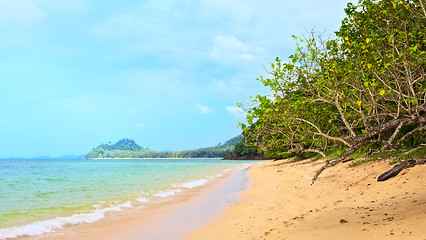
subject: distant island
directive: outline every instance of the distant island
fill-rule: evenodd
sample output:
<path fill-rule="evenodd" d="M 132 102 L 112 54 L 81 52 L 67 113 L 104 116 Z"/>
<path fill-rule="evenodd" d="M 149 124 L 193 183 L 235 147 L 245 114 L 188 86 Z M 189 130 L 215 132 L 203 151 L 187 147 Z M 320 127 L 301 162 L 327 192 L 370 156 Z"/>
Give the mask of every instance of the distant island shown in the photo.
<path fill-rule="evenodd" d="M 243 136 L 239 135 L 230 139 L 223 144 L 219 143 L 219 144 L 213 147 L 199 148 L 201 149 L 172 152 L 164 151 L 156 151 L 145 148 L 139 145 L 132 139 L 125 138 L 113 144 L 102 144 L 95 148 L 90 151 L 85 157 L 89 159 L 104 158 L 224 158 L 229 153 L 234 153 L 235 145 L 243 140 Z"/>

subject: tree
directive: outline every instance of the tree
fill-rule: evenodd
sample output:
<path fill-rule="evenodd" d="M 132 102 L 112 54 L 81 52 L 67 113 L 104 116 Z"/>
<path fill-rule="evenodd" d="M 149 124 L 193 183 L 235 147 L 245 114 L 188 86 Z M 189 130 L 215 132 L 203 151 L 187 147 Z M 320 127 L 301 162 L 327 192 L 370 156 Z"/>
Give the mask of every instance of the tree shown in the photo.
<path fill-rule="evenodd" d="M 255 145 L 266 151 L 279 149 L 284 153 L 302 154 L 308 152 L 319 154 L 326 158 L 326 163 L 313 178 L 314 183 L 323 170 L 344 160 L 365 145 L 378 150 L 389 148 L 399 148 L 405 142 L 417 134 L 424 134 L 426 127 L 426 89 L 425 76 L 426 54 L 426 14 L 424 0 L 396 1 L 385 0 L 381 1 L 361 0 L 357 6 L 349 3 L 345 11 L 347 15 L 336 35 L 336 39 L 324 40 L 319 33 L 312 32 L 310 38 L 297 38 L 297 47 L 289 62 L 284 63 L 278 58 L 271 66 L 269 78 L 259 77 L 260 81 L 272 90 L 272 96 L 258 96 L 252 101 L 253 106 L 248 111 L 247 120 L 250 125 L 257 121 L 254 129 L 242 124 L 245 135 L 251 138 Z M 327 158 L 326 150 L 337 147 L 346 150 L 340 157 L 332 161 Z"/>

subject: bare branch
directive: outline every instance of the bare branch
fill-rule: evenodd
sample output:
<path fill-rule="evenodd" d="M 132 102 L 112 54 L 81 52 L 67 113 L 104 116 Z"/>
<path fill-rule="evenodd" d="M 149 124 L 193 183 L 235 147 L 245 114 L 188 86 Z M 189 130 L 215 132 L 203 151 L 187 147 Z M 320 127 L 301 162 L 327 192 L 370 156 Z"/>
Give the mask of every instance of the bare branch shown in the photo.
<path fill-rule="evenodd" d="M 296 118 L 297 120 L 302 121 L 310 125 L 315 128 L 318 132 L 311 132 L 314 134 L 322 136 L 330 140 L 342 142 L 344 144 L 350 147 L 352 146 L 351 144 L 345 141 L 345 140 L 341 138 L 333 137 L 323 133 L 319 127 L 307 120 L 300 118 Z"/>

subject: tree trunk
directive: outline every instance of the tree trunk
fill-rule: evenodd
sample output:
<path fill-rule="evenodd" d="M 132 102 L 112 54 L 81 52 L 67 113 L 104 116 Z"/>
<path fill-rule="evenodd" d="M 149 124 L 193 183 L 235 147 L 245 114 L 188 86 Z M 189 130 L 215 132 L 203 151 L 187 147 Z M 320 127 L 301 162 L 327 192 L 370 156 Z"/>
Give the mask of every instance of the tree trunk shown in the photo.
<path fill-rule="evenodd" d="M 363 146 L 364 146 L 365 142 L 374 136 L 380 133 L 387 131 L 400 125 L 403 126 L 408 126 L 418 124 L 422 124 L 426 123 L 426 116 L 422 116 L 413 119 L 411 118 L 395 119 L 385 123 L 372 129 L 372 130 L 361 136 L 357 138 L 354 142 L 353 146 L 346 151 L 341 157 L 334 161 L 326 163 L 323 167 L 321 167 L 313 177 L 311 185 L 313 185 L 319 176 L 326 168 L 334 166 L 348 158 L 350 155 L 354 153 Z"/>
<path fill-rule="evenodd" d="M 414 160 L 408 160 L 403 162 L 402 162 L 394 167 L 388 171 L 382 174 L 378 177 L 377 181 L 385 181 L 397 175 L 402 169 L 414 166 L 415 164 L 416 166 L 416 161 Z"/>

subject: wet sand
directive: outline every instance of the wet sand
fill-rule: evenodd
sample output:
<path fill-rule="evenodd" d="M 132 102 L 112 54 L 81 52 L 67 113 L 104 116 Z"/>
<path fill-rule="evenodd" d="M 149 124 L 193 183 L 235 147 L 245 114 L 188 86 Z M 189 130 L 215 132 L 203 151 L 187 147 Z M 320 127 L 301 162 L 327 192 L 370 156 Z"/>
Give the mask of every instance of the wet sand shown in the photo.
<path fill-rule="evenodd" d="M 348 163 L 339 164 L 333 168 L 325 170 L 314 185 L 310 185 L 312 176 L 324 163 L 306 160 L 301 162 L 282 161 L 261 163 L 250 169 L 249 173 L 252 179 L 252 187 L 243 193 L 243 200 L 226 210 L 217 221 L 191 234 L 188 240 L 263 239 L 272 240 L 276 239 L 307 240 L 326 239 L 365 240 L 387 239 L 422 240 L 426 239 L 426 165 L 420 165 L 413 168 L 403 170 L 399 175 L 384 182 L 377 182 L 377 176 L 393 167 L 383 160 L 369 163 L 352 168 L 348 168 Z"/>

